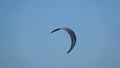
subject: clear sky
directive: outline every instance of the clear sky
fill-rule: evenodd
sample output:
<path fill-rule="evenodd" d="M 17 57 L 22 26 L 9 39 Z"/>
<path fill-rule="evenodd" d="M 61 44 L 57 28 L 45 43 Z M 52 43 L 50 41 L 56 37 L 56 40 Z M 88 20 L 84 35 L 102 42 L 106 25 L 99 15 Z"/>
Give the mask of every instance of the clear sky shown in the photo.
<path fill-rule="evenodd" d="M 120 68 L 120 0 L 0 0 L 0 68 Z M 66 53 L 70 47 L 71 41 L 69 35 L 64 31 L 59 31 L 55 33 L 51 34 L 49 34 L 50 32 L 59 27 L 68 27 L 72 29 L 76 33 L 77 37 L 77 42 L 75 47 L 71 52 L 70 54 L 66 54 Z"/>

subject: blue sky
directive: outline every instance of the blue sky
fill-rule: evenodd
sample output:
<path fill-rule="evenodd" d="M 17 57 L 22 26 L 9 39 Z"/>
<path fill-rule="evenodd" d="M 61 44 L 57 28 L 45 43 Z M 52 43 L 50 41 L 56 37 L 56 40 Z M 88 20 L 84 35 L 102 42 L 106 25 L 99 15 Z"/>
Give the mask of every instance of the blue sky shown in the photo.
<path fill-rule="evenodd" d="M 1 0 L 0 3 L 0 68 L 120 68 L 120 14 L 120 1 L 118 0 L 64 0 L 19 0 L 21 1 L 15 0 Z M 69 35 L 64 31 L 59 31 L 53 34 L 48 34 L 54 29 L 59 27 L 68 27 L 72 29 L 76 33 L 77 37 L 77 43 L 75 47 L 70 54 L 66 54 L 66 53 L 70 46 L 70 40 L 71 42 Z"/>

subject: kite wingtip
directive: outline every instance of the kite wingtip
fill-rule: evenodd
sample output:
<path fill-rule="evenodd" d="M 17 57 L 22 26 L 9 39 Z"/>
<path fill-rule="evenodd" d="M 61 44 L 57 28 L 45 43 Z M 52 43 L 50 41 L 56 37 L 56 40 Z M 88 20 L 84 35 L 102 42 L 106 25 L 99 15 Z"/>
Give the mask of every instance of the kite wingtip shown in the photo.
<path fill-rule="evenodd" d="M 48 34 L 51 34 L 55 31 L 53 31 Z"/>
<path fill-rule="evenodd" d="M 65 53 L 68 54 L 70 53 Z"/>
<path fill-rule="evenodd" d="M 69 51 L 66 53 L 69 54 L 71 52 Z"/>
<path fill-rule="evenodd" d="M 52 34 L 52 32 L 48 33 L 51 34 Z"/>

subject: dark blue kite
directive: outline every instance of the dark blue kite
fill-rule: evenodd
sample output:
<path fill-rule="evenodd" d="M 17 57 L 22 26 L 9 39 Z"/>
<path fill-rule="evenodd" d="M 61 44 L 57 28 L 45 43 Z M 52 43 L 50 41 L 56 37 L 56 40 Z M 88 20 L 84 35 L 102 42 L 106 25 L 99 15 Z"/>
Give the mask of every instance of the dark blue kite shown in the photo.
<path fill-rule="evenodd" d="M 76 43 L 76 36 L 74 32 L 72 32 L 74 31 L 69 28 L 65 27 L 63 28 L 58 28 L 52 31 L 51 33 L 55 32 L 59 30 L 64 30 L 70 35 L 71 39 L 71 46 L 69 50 L 68 49 L 67 54 L 71 52 L 71 51 L 74 47 Z"/>

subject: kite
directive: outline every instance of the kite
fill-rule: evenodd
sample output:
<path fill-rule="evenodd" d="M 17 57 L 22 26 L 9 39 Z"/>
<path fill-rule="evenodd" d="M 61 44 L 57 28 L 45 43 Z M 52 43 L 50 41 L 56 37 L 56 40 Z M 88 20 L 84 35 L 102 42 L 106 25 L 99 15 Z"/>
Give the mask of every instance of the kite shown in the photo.
<path fill-rule="evenodd" d="M 51 33 L 55 32 L 59 30 L 64 30 L 70 35 L 71 39 L 71 46 L 69 50 L 68 49 L 67 54 L 71 52 L 71 51 L 74 47 L 76 43 L 76 36 L 74 32 L 72 32 L 74 31 L 69 28 L 65 27 L 61 28 L 58 28 L 52 31 Z"/>

